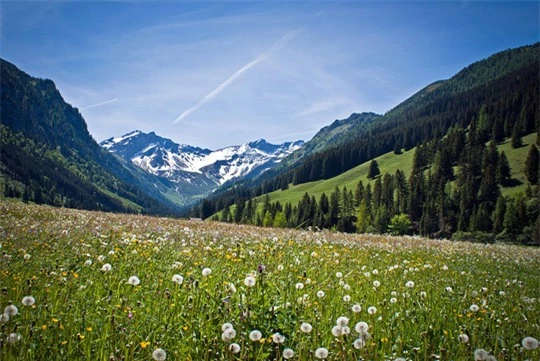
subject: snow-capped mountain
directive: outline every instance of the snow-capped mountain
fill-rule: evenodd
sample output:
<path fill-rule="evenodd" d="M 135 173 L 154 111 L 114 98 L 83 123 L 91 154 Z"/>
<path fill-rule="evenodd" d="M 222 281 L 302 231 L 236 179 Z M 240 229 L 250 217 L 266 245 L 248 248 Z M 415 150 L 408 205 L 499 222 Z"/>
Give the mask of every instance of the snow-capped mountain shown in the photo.
<path fill-rule="evenodd" d="M 100 143 L 102 147 L 137 165 L 146 171 L 165 178 L 180 185 L 188 183 L 193 186 L 205 188 L 205 193 L 229 181 L 249 176 L 255 176 L 273 167 L 294 151 L 299 149 L 304 145 L 303 141 L 288 142 L 278 145 L 271 144 L 262 139 L 242 145 L 232 146 L 213 151 L 196 147 L 176 143 L 169 139 L 160 137 L 153 132 L 146 133 L 137 130 L 122 136 L 108 139 Z"/>

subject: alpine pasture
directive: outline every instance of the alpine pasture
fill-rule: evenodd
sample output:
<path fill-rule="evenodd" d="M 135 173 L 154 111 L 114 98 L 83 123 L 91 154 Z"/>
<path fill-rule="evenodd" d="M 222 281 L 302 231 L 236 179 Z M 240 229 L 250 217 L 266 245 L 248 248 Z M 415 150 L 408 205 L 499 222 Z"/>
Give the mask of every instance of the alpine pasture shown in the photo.
<path fill-rule="evenodd" d="M 81 211 L 0 201 L 0 297 L 1 303 L 0 360 L 423 360 L 539 360 L 538 338 L 540 334 L 540 249 L 513 245 L 463 243 L 410 237 L 397 237 L 263 228 L 210 222 L 194 222 L 164 218 Z"/>

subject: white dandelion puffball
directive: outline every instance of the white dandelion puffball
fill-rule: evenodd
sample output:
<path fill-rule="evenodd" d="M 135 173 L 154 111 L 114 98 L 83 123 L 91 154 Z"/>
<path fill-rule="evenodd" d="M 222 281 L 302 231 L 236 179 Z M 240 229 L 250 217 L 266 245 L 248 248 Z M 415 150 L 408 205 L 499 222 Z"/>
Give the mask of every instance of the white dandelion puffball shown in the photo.
<path fill-rule="evenodd" d="M 315 353 L 315 357 L 319 359 L 325 359 L 328 357 L 329 353 L 329 352 L 326 348 L 322 347 L 321 347 L 317 349 L 316 349 Z"/>
<path fill-rule="evenodd" d="M 377 269 L 374 269 L 372 272 L 373 275 L 378 275 L 378 273 L 379 273 Z"/>
<path fill-rule="evenodd" d="M 136 286 L 140 284 L 140 279 L 136 276 L 133 276 L 129 277 L 129 278 L 127 283 L 131 285 Z"/>
<path fill-rule="evenodd" d="M 24 296 L 22 300 L 22 304 L 26 306 L 31 306 L 35 304 L 35 298 L 32 296 Z"/>
<path fill-rule="evenodd" d="M 534 350 L 538 348 L 539 344 L 538 340 L 532 337 L 525 337 L 522 341 L 522 345 L 525 349 L 530 350 Z"/>
<path fill-rule="evenodd" d="M 251 287 L 255 286 L 256 282 L 256 280 L 253 276 L 249 276 L 245 278 L 244 283 L 247 287 Z"/>
<path fill-rule="evenodd" d="M 343 276 L 344 275 L 340 272 L 336 272 L 336 277 L 338 278 L 342 278 Z"/>
<path fill-rule="evenodd" d="M 453 288 L 449 286 L 445 288 L 445 290 L 447 293 L 451 293 L 453 292 Z"/>
<path fill-rule="evenodd" d="M 318 296 L 316 297 L 323 298 L 325 295 L 324 291 L 320 290 L 319 290 L 316 295 Z"/>
<path fill-rule="evenodd" d="M 237 354 L 235 353 L 239 353 L 241 348 L 239 344 L 235 343 L 233 343 L 229 345 L 229 349 L 232 353 Z"/>
<path fill-rule="evenodd" d="M 293 357 L 294 355 L 294 351 L 291 349 L 289 348 L 285 348 L 287 349 L 284 349 L 282 354 L 284 359 L 289 359 Z"/>
<path fill-rule="evenodd" d="M 300 282 L 298 282 L 295 286 L 296 289 L 299 290 L 303 289 L 304 288 L 304 284 Z"/>
<path fill-rule="evenodd" d="M 468 343 L 469 341 L 469 336 L 466 334 L 463 333 L 458 336 L 458 340 L 462 343 Z"/>
<path fill-rule="evenodd" d="M 226 342 L 230 341 L 236 336 L 236 332 L 234 328 L 229 328 L 222 332 L 222 340 Z"/>
<path fill-rule="evenodd" d="M 350 295 L 346 295 L 343 297 L 343 301 L 347 303 L 351 301 L 351 297 Z"/>
<path fill-rule="evenodd" d="M 361 334 L 368 331 L 369 327 L 367 323 L 362 321 L 363 322 L 358 322 L 355 326 L 355 331 Z"/>
<path fill-rule="evenodd" d="M 475 312 L 479 311 L 479 306 L 475 304 L 472 304 L 469 309 L 470 309 L 471 312 Z"/>
<path fill-rule="evenodd" d="M 25 254 L 24 257 L 25 260 L 29 260 L 31 257 L 31 255 L 29 254 Z"/>
<path fill-rule="evenodd" d="M 180 274 L 175 274 L 174 276 L 173 274 L 172 281 L 175 283 L 179 285 L 181 285 L 182 284 L 184 279 L 183 276 L 179 275 Z"/>
<path fill-rule="evenodd" d="M 376 280 L 376 281 L 373 282 L 373 286 L 376 288 L 380 287 L 380 282 Z"/>
<path fill-rule="evenodd" d="M 12 316 L 14 316 L 18 314 L 18 308 L 14 305 L 7 305 L 4 310 L 4 314 L 5 314 L 11 317 Z"/>
<path fill-rule="evenodd" d="M 250 332 L 249 336 L 250 340 L 255 342 L 260 340 L 262 337 L 262 333 L 258 330 L 254 330 Z"/>
<path fill-rule="evenodd" d="M 92 265 L 92 261 L 93 260 L 89 259 L 85 261 L 85 266 L 91 266 Z"/>
<path fill-rule="evenodd" d="M 371 315 L 375 314 L 377 311 L 376 307 L 372 306 L 370 306 L 369 308 L 368 306 L 367 312 Z"/>
<path fill-rule="evenodd" d="M 420 293 L 420 297 L 422 298 L 426 298 L 427 297 L 427 293 L 425 291 L 421 291 Z"/>
<path fill-rule="evenodd" d="M 17 342 L 21 340 L 21 335 L 17 333 L 10 333 L 7 337 L 7 342 L 11 344 L 17 343 Z"/>
<path fill-rule="evenodd" d="M 357 349 L 360 349 L 364 347 L 365 345 L 365 341 L 363 339 L 359 338 L 357 339 L 353 342 L 353 346 Z"/>
<path fill-rule="evenodd" d="M 158 348 L 153 351 L 152 356 L 155 361 L 162 361 L 166 360 L 167 355 L 165 351 L 166 350 L 160 349 L 162 348 Z"/>
<path fill-rule="evenodd" d="M 282 271 L 284 268 L 285 267 L 281 264 L 277 266 L 277 270 L 280 271 Z"/>
<path fill-rule="evenodd" d="M 312 325 L 309 323 L 304 322 L 304 323 L 301 324 L 300 329 L 303 333 L 310 333 L 312 330 Z"/>
<path fill-rule="evenodd" d="M 10 317 L 8 314 L 4 313 L 3 312 L 0 316 L 0 323 L 5 323 L 9 321 Z"/>
<path fill-rule="evenodd" d="M 234 328 L 232 324 L 228 322 L 227 322 L 223 324 L 221 328 L 222 331 L 226 331 L 228 329 Z"/>
<path fill-rule="evenodd" d="M 352 306 L 351 309 L 354 313 L 358 313 L 361 312 L 361 306 L 357 304 L 356 304 Z"/>
<path fill-rule="evenodd" d="M 480 348 L 481 349 L 477 349 L 474 351 L 474 355 L 475 361 L 484 361 L 486 360 L 488 356 L 488 352 L 484 349 Z"/>
<path fill-rule="evenodd" d="M 471 297 L 477 297 L 478 296 L 478 292 L 476 291 L 471 291 Z"/>
<path fill-rule="evenodd" d="M 406 282 L 405 286 L 408 288 L 412 288 L 414 287 L 414 283 L 413 281 L 410 281 Z"/>
<path fill-rule="evenodd" d="M 347 326 L 349 319 L 348 318 L 344 316 L 340 316 L 336 321 L 336 325 L 341 326 Z"/>
<path fill-rule="evenodd" d="M 279 333 L 275 333 L 272 337 L 272 341 L 277 344 L 280 344 L 284 342 L 285 341 L 285 337 Z"/>
<path fill-rule="evenodd" d="M 342 326 L 336 325 L 335 327 L 334 325 L 331 331 L 333 336 L 338 337 L 339 337 L 343 334 L 342 330 Z"/>
<path fill-rule="evenodd" d="M 101 271 L 105 272 L 109 272 L 112 268 L 112 266 L 108 263 L 106 263 L 102 266 Z"/>
<path fill-rule="evenodd" d="M 204 268 L 202 271 L 202 275 L 206 277 L 210 275 L 212 272 L 213 271 L 209 268 Z"/>
<path fill-rule="evenodd" d="M 390 303 L 396 303 L 397 302 L 397 298 L 393 297 L 391 298 L 390 299 Z"/>

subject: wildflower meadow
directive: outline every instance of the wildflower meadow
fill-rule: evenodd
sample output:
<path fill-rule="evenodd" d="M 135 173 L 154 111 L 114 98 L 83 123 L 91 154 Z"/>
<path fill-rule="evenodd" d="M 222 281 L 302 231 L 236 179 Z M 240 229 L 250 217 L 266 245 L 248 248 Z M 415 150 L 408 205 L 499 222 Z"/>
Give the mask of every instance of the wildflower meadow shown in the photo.
<path fill-rule="evenodd" d="M 300 231 L 73 210 L 1 201 L 0 206 L 0 328 L 0 360 L 400 360 L 539 360 L 538 339 L 540 335 L 540 249 L 509 245 L 464 243 L 419 238 L 345 234 L 328 232 Z"/>

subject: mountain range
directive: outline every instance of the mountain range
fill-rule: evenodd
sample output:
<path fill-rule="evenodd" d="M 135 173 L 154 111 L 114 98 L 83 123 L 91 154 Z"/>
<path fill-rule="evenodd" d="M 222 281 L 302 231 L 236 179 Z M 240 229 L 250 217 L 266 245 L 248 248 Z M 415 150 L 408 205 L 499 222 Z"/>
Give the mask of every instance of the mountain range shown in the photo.
<path fill-rule="evenodd" d="M 176 192 L 181 195 L 185 204 L 190 204 L 196 199 L 204 197 L 217 188 L 225 184 L 240 179 L 257 176 L 279 164 L 282 160 L 303 146 L 303 141 L 286 142 L 278 145 L 271 144 L 261 139 L 241 145 L 231 146 L 216 150 L 211 150 L 183 144 L 178 144 L 169 139 L 158 136 L 154 132 L 146 133 L 136 130 L 119 137 L 112 137 L 100 143 L 102 147 L 110 152 L 123 158 L 151 174 L 166 179 L 172 183 Z"/>

